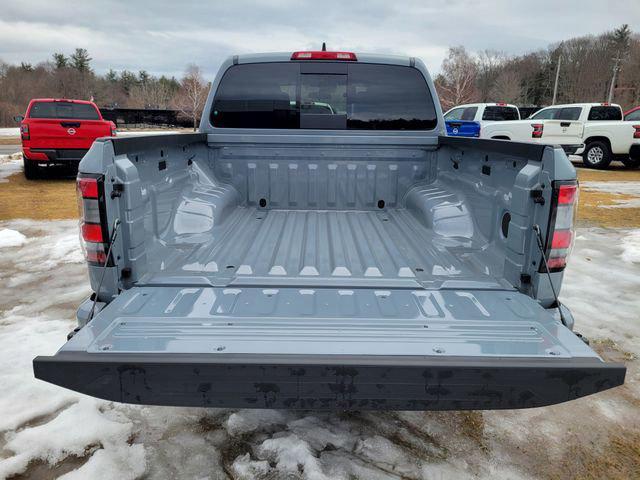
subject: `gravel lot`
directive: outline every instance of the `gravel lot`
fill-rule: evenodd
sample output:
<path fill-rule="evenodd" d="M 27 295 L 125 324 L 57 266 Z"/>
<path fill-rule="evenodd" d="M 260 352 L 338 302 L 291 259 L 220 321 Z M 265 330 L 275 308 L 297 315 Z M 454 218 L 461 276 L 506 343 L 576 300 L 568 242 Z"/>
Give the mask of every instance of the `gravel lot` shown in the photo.
<path fill-rule="evenodd" d="M 418 479 L 463 478 L 640 478 L 640 298 L 640 171 L 615 170 L 600 172 L 580 170 L 581 188 L 578 237 L 561 295 L 576 317 L 576 329 L 588 337 L 604 358 L 627 363 L 627 381 L 623 387 L 561 405 L 529 410 L 490 412 L 294 412 L 271 410 L 227 410 L 130 406 L 97 400 L 40 382 L 32 377 L 31 359 L 38 354 L 53 354 L 74 326 L 75 306 L 90 293 L 78 241 L 74 181 L 62 178 L 31 182 L 23 180 L 20 156 L 0 157 L 0 288 L 0 383 L 4 392 L 0 399 L 0 478 L 130 479 L 199 478 Z"/>

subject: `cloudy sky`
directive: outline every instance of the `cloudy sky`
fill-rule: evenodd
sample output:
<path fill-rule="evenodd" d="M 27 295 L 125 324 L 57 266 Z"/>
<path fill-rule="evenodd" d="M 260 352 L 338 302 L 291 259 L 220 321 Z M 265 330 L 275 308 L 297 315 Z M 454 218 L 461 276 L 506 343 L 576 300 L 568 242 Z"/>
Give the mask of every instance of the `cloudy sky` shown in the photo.
<path fill-rule="evenodd" d="M 640 32 L 640 0 L 468 0 L 410 1 L 374 0 L 363 2 L 317 0 L 303 3 L 291 0 L 244 0 L 187 2 L 178 0 L 91 0 L 74 1 L 29 0 L 3 0 L 0 18 L 0 60 L 10 63 L 25 61 L 35 63 L 48 59 L 54 51 L 69 53 L 76 47 L 88 48 L 94 67 L 100 74 L 109 68 L 137 70 L 145 69 L 154 74 L 180 75 L 188 63 L 199 63 L 208 78 L 213 77 L 221 61 L 232 53 L 282 51 L 317 48 L 326 40 L 329 49 L 408 54 L 422 58 L 433 72 L 437 72 L 449 46 L 462 44 L 470 50 L 492 49 L 518 55 L 570 37 L 601 32 L 628 22 L 635 32 Z"/>

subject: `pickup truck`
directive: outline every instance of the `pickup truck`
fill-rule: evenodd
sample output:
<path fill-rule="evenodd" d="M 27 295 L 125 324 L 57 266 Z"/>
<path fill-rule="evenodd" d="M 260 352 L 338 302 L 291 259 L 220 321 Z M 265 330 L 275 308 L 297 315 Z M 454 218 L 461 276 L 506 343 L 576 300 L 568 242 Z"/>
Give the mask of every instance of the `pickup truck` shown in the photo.
<path fill-rule="evenodd" d="M 14 118 L 20 125 L 20 129 L 23 154 L 24 174 L 27 179 L 37 178 L 44 173 L 40 166 L 56 164 L 77 165 L 97 137 L 116 136 L 116 127 L 114 123 L 104 120 L 98 108 L 93 102 L 80 100 L 45 98 L 31 100 L 27 108 L 25 116 L 18 116 Z"/>
<path fill-rule="evenodd" d="M 501 102 L 493 103 L 478 103 L 461 105 L 450 109 L 444 115 L 447 135 L 451 136 L 480 137 L 481 128 L 489 122 L 497 122 L 515 120 L 519 120 L 520 116 L 518 108 L 514 105 Z"/>
<path fill-rule="evenodd" d="M 635 122 L 623 119 L 622 109 L 619 105 L 606 103 L 574 103 L 576 104 L 556 105 L 541 109 L 530 117 L 531 120 L 542 121 L 553 119 L 564 121 L 577 121 L 583 123 L 582 141 L 585 146 L 574 153 L 582 156 L 584 165 L 588 167 L 602 169 L 607 168 L 612 160 L 619 160 L 628 167 L 633 168 L 640 165 L 640 122 Z"/>
<path fill-rule="evenodd" d="M 434 85 L 423 63 L 416 58 L 319 51 L 234 56 L 223 63 L 211 86 L 198 133 L 98 139 L 81 162 L 77 183 L 82 207 L 81 233 L 94 294 L 77 309 L 78 326 L 55 355 L 34 358 L 35 377 L 95 397 L 126 403 L 183 406 L 309 409 L 513 409 L 561 403 L 623 384 L 626 371 L 624 365 L 604 362 L 573 330 L 572 312 L 556 300 L 572 241 L 577 175 L 562 149 L 544 145 L 444 136 L 444 121 Z M 332 106 L 307 112 L 299 107 L 316 102 Z"/>
<path fill-rule="evenodd" d="M 518 110 L 516 106 L 502 103 L 493 104 L 468 104 L 453 108 L 444 114 L 447 130 L 447 135 L 454 136 L 474 137 L 546 144 L 559 144 L 567 154 L 572 154 L 584 147 L 582 140 L 583 126 L 581 122 L 571 121 L 551 120 L 547 119 L 534 122 L 520 119 Z"/>

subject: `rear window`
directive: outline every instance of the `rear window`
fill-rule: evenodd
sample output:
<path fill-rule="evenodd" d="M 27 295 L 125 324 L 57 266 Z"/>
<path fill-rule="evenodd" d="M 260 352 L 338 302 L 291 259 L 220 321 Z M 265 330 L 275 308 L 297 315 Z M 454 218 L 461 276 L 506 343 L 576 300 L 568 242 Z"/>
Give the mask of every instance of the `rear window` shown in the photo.
<path fill-rule="evenodd" d="M 96 109 L 91 104 L 85 104 L 69 102 L 38 102 L 33 104 L 29 113 L 29 118 L 42 118 L 65 119 L 94 120 L 99 120 L 100 118 Z"/>
<path fill-rule="evenodd" d="M 216 93 L 211 113 L 211 122 L 214 127 L 223 128 L 388 130 L 431 130 L 437 126 L 436 109 L 425 79 L 417 69 L 405 66 L 327 62 L 283 62 L 272 63 L 236 65 L 229 68 L 223 77 Z"/>
<path fill-rule="evenodd" d="M 482 116 L 482 120 L 494 121 L 498 121 L 519 120 L 519 113 L 516 107 L 492 106 L 486 106 Z"/>
<path fill-rule="evenodd" d="M 588 116 L 588 120 L 599 121 L 611 121 L 622 120 L 622 113 L 620 107 L 608 106 L 595 106 L 591 108 Z"/>

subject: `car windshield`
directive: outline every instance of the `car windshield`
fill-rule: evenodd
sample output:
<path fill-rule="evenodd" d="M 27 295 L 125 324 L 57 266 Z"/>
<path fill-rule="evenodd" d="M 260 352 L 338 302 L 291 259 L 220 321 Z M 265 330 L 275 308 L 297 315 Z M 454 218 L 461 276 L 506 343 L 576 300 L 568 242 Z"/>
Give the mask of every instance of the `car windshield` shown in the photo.
<path fill-rule="evenodd" d="M 93 105 L 89 104 L 70 102 L 58 102 L 37 102 L 33 104 L 29 113 L 30 118 L 72 119 L 81 120 L 100 120 L 99 114 Z"/>
<path fill-rule="evenodd" d="M 426 81 L 419 70 L 407 66 L 327 62 L 275 62 L 256 64 L 241 64 L 230 67 L 224 75 L 216 92 L 210 118 L 213 126 L 219 128 L 301 129 L 394 130 L 433 130 L 437 125 L 436 109 Z"/>

